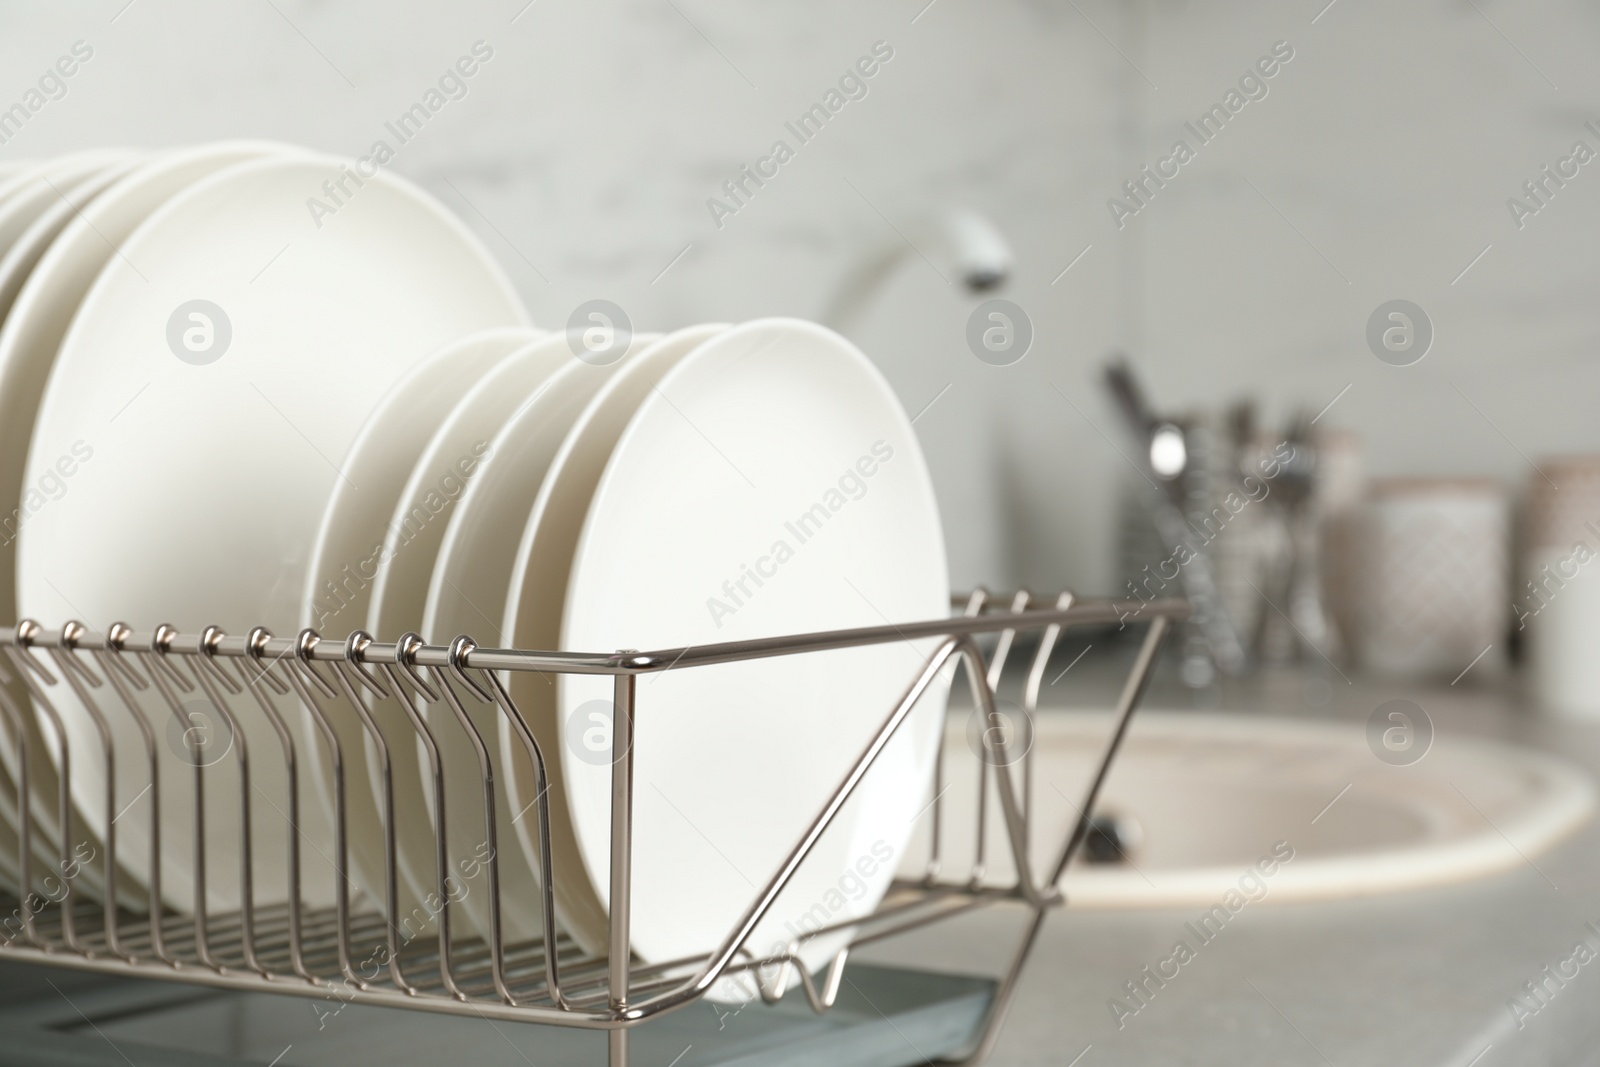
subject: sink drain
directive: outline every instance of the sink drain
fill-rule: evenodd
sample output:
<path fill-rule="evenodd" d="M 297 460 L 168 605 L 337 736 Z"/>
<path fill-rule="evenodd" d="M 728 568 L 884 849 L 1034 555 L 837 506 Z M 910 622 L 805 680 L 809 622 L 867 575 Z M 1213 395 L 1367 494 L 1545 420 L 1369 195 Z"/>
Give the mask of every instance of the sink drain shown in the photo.
<path fill-rule="evenodd" d="M 1141 835 L 1139 824 L 1129 816 L 1111 813 L 1092 816 L 1080 855 L 1084 862 L 1095 864 L 1124 864 L 1128 862 L 1128 853 L 1138 846 Z"/>

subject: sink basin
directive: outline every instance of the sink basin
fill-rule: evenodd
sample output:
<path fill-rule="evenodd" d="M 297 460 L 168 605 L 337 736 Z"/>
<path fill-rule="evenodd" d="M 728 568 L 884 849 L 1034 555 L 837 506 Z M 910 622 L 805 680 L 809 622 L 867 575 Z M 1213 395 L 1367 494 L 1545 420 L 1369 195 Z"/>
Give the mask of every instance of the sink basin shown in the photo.
<path fill-rule="evenodd" d="M 1419 761 L 1400 767 L 1382 761 L 1369 749 L 1363 725 L 1222 714 L 1142 712 L 1136 715 L 1096 806 L 1098 863 L 1082 850 L 1060 884 L 1074 907 L 1150 907 L 1216 903 L 1254 869 L 1246 895 L 1305 900 L 1353 897 L 1464 881 L 1527 865 L 1594 815 L 1596 790 L 1588 774 L 1557 758 L 1493 741 L 1440 737 Z M 1041 712 L 1033 739 L 1031 863 L 1037 880 L 1053 862 L 1070 829 L 1112 722 L 1108 714 Z M 970 723 L 954 716 L 946 734 L 941 877 L 973 876 L 978 766 Z M 984 884 L 1008 886 L 1016 877 L 991 769 Z M 932 814 L 925 814 L 899 865 L 902 877 L 921 877 L 929 858 Z M 1021 763 L 1012 765 L 1015 787 L 1021 790 Z"/>

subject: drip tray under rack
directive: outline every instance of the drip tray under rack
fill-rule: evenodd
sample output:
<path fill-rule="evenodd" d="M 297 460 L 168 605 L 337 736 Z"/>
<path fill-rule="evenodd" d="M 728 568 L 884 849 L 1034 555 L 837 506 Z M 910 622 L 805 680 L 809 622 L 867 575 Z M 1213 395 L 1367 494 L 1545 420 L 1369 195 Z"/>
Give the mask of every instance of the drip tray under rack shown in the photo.
<path fill-rule="evenodd" d="M 126 1063 L 161 1063 L 179 1067 L 236 1067 L 244 1063 L 293 1067 L 345 1067 L 352 1063 L 470 1063 L 478 1067 L 550 1067 L 604 1061 L 607 1036 L 602 1032 L 526 1023 L 495 1022 L 488 1028 L 474 1019 L 355 1004 L 332 1004 L 264 993 L 201 989 L 144 979 L 116 979 L 40 966 L 0 962 L 0 1067 L 40 1067 L 71 1063 L 80 1067 L 126 1067 Z M 635 1061 L 680 1067 L 810 1065 L 896 1067 L 935 1060 L 971 1045 L 985 1020 L 996 984 L 987 979 L 854 964 L 847 967 L 837 1002 L 826 1015 L 813 1014 L 798 987 L 777 1004 L 719 1005 L 705 1002 L 663 1017 L 634 1034 Z"/>

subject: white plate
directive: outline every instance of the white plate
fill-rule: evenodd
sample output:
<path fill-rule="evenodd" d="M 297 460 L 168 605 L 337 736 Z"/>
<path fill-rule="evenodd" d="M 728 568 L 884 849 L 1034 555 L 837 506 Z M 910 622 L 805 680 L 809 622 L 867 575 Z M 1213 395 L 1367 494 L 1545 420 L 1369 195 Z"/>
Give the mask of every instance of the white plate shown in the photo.
<path fill-rule="evenodd" d="M 432 634 L 422 629 L 429 584 L 451 514 L 469 479 L 462 479 L 463 464 L 470 471 L 489 453 L 490 442 L 508 417 L 555 372 L 574 359 L 562 337 L 534 340 L 500 361 L 476 382 L 439 426 L 416 463 L 388 523 L 382 558 L 372 590 L 367 629 L 382 640 L 393 640 L 405 632 L 419 632 L 430 641 L 443 642 L 457 635 Z M 526 863 L 502 862 L 500 875 L 507 934 L 517 936 L 540 933 L 537 886 Z M 468 794 L 481 798 L 453 806 L 481 812 L 468 837 L 450 836 L 452 878 L 472 880 L 482 872 L 481 860 L 486 857 L 479 770 L 475 762 L 471 766 Z M 392 746 L 390 754 L 395 781 L 412 782 L 424 779 L 426 763 L 419 744 Z M 442 758 L 449 760 L 453 743 L 466 740 L 447 708 L 435 706 L 427 710 L 429 724 L 439 741 Z M 392 717 L 385 720 L 381 706 L 376 712 L 387 737 L 413 730 L 400 708 L 387 709 Z M 427 851 L 407 863 L 430 878 L 436 862 L 431 841 Z M 432 826 L 432 787 L 418 795 Z M 482 914 L 483 903 L 467 904 L 469 914 Z"/>
<path fill-rule="evenodd" d="M 744 324 L 699 347 L 653 386 L 621 435 L 587 508 L 565 589 L 522 588 L 565 600 L 559 647 L 595 651 L 664 648 L 944 617 L 949 611 L 947 570 L 936 502 L 913 429 L 885 380 L 844 338 L 809 323 L 775 319 Z M 708 952 L 729 934 L 862 752 L 937 643 L 923 640 L 669 672 L 639 680 L 637 715 L 632 929 L 635 952 L 653 962 Z M 859 919 L 881 900 L 922 805 L 942 730 L 943 678 L 892 742 L 747 944 L 757 954 L 784 950 L 800 930 Z M 584 743 L 594 710 L 609 714 L 610 678 L 562 676 L 556 721 L 565 791 L 590 888 L 602 905 L 608 895 L 610 766 Z M 847 930 L 808 942 L 801 956 L 814 971 L 848 941 Z"/>
<path fill-rule="evenodd" d="M 50 624 L 77 616 L 98 627 L 120 618 L 139 629 L 169 621 L 190 633 L 210 622 L 237 634 L 258 623 L 288 633 L 296 627 L 311 543 L 342 457 L 375 400 L 411 365 L 444 342 L 477 329 L 524 324 L 527 318 L 504 276 L 475 238 L 424 193 L 385 172 L 370 178 L 331 216 L 312 221 L 305 201 L 342 176 L 339 159 L 309 157 L 242 163 L 194 184 L 149 216 L 105 266 L 67 333 L 46 391 L 28 455 L 33 480 L 86 446 L 93 460 L 79 463 L 66 493 L 35 514 L 18 541 L 19 609 Z M 289 832 L 282 806 L 283 770 L 276 736 L 253 716 L 252 766 L 259 902 L 284 899 L 280 857 Z M 218 908 L 238 902 L 236 758 L 227 754 L 205 773 L 213 816 L 207 823 L 209 899 Z M 163 834 L 165 893 L 173 907 L 193 905 L 189 834 Z M 185 760 L 173 746 L 170 811 L 185 810 Z M 103 783 L 78 775 L 73 784 L 85 812 L 100 810 Z M 209 350 L 204 320 L 189 316 L 195 299 L 215 304 Z M 80 709 L 71 743 L 84 751 L 96 742 Z"/>
<path fill-rule="evenodd" d="M 574 423 L 596 392 L 626 360 L 601 367 L 572 358 L 564 332 L 545 342 L 556 347 L 563 363 L 508 419 L 493 438 L 486 459 L 452 512 L 430 581 L 422 630 L 441 643 L 467 633 L 486 648 L 506 644 L 501 628 L 508 584 L 524 527 L 548 467 Z M 447 784 L 448 841 L 452 844 L 452 869 L 473 874 L 461 891 L 466 910 L 481 932 L 488 929 L 487 879 L 469 849 L 484 833 L 481 792 L 469 787 L 481 774 L 476 752 L 462 730 L 432 714 Z M 537 853 L 517 848 L 517 824 L 535 819 L 519 807 L 502 809 L 496 821 L 504 869 L 516 867 L 520 886 L 522 868 L 536 873 Z M 539 933 L 539 897 L 503 893 L 502 912 L 509 927 L 531 934 Z M 500 781 L 508 781 L 504 751 L 499 747 L 500 719 L 494 708 L 471 703 L 466 705 L 499 767 Z M 432 790 L 431 778 L 424 776 L 423 790 Z M 517 755 L 513 767 L 527 758 Z"/>
<path fill-rule="evenodd" d="M 521 533 L 505 602 L 502 631 L 507 648 L 560 648 L 561 604 L 575 544 L 592 491 L 630 415 L 660 377 L 704 338 L 700 327 L 673 333 L 629 357 L 587 405 L 549 465 L 532 510 Z M 566 929 L 588 952 L 603 952 L 606 944 L 606 915 L 603 900 L 589 883 L 574 832 L 555 723 L 556 690 L 544 674 L 510 673 L 504 681 L 545 752 L 557 913 Z M 523 812 L 538 798 L 537 787 L 518 753 L 522 744 L 504 724 L 498 733 L 502 762 L 511 768 L 505 786 L 512 809 Z M 525 856 L 538 856 L 537 821 L 526 817 L 515 823 Z"/>
<path fill-rule="evenodd" d="M 57 205 L 45 213 L 67 211 L 68 221 L 27 274 L 0 331 L 0 501 L 7 502 L 0 511 L 0 619 L 15 620 L 15 532 L 58 491 L 59 477 L 44 488 L 24 485 L 25 457 L 41 395 L 61 342 L 82 299 L 114 250 L 161 202 L 199 178 L 236 161 L 286 149 L 273 145 L 237 143 L 168 152 L 142 163 L 89 200 L 85 194 L 94 177 L 73 187 L 65 199 L 50 192 Z M 36 718 L 26 717 L 34 809 L 47 829 L 41 848 L 52 842 L 58 780 Z M 115 794 L 119 812 L 144 788 L 143 763 L 122 770 Z M 117 848 L 125 866 L 129 849 L 147 850 L 147 822 L 129 818 Z M 82 885 L 90 892 L 99 891 L 103 859 L 85 869 Z M 142 907 L 142 894 L 126 891 L 121 898 L 125 906 Z M 98 856 L 104 847 L 98 835 L 80 827 Z M 7 783 L 0 803 L 11 813 L 15 792 Z M 28 704 L 24 691 L 16 685 L 9 690 L 20 708 Z M 15 856 L 15 844 L 0 846 L 7 863 Z M 53 849 L 43 861 L 47 869 L 58 861 Z M 8 754 L 6 771 L 14 775 L 16 769 Z M 9 262 L 18 249 L 15 245 L 6 257 Z"/>
<path fill-rule="evenodd" d="M 365 625 L 389 519 L 423 450 L 458 401 L 505 355 L 540 335 L 536 329 L 513 327 L 482 331 L 454 341 L 414 368 L 388 392 L 366 421 L 340 466 L 343 476 L 336 484 L 324 513 L 312 556 L 302 607 L 302 623 L 337 641 Z M 382 769 L 357 711 L 342 699 L 328 702 L 329 718 L 340 740 L 348 786 L 345 791 L 353 878 L 379 906 L 386 905 Z M 394 776 L 400 910 L 410 921 L 436 886 L 434 855 L 427 811 L 414 788 L 414 776 L 395 773 L 393 767 L 414 767 L 414 732 L 401 708 L 383 703 L 371 709 L 402 732 L 385 734 Z M 301 717 L 301 740 L 330 819 L 334 809 L 330 763 L 321 736 Z M 432 925 L 425 907 L 423 925 Z M 407 934 L 421 932 L 414 922 Z"/>
<path fill-rule="evenodd" d="M 36 490 L 32 499 L 23 499 L 35 486 L 24 486 L 25 458 L 41 396 L 63 338 L 96 276 L 141 221 L 168 199 L 201 178 L 234 163 L 290 149 L 268 144 L 236 142 L 166 153 L 135 168 L 86 204 L 74 194 L 72 217 L 30 271 L 0 330 L 0 499 L 18 521 L 9 527 L 0 520 L 0 618 L 14 619 L 14 528 L 25 523 L 34 506 L 45 507 L 51 494 Z"/>
<path fill-rule="evenodd" d="M 18 294 L 36 264 L 78 211 L 137 166 L 140 160 L 135 158 L 99 167 L 82 180 L 59 193 L 54 189 L 26 227 L 0 256 L 0 323 L 6 319 Z"/>
<path fill-rule="evenodd" d="M 126 157 L 127 153 L 111 151 L 91 151 L 62 157 L 30 166 L 0 181 L 0 254 L 4 253 L 41 212 L 73 191 L 81 182 L 91 179 L 106 168 Z"/>
<path fill-rule="evenodd" d="M 10 213 L 10 222 L 32 217 L 0 257 L 0 322 L 9 330 L 16 298 L 44 254 L 81 205 L 87 204 L 136 164 L 132 160 L 89 168 L 70 168 L 51 183 L 40 178 L 31 189 L 40 195 L 29 204 L 38 210 Z M 12 583 L 14 544 L 26 507 L 20 488 L 23 459 L 43 377 L 29 387 L 20 387 L 6 372 L 9 368 L 0 361 L 0 464 L 5 473 L 0 475 L 0 614 L 8 623 L 16 620 Z M 60 831 L 57 817 L 58 779 L 48 760 L 37 724 L 30 719 L 24 726 L 32 752 L 40 758 L 31 768 L 30 789 L 38 815 L 37 832 L 32 839 L 36 870 L 48 874 L 60 864 Z M 17 755 L 10 745 L 0 745 L 4 774 L 0 776 L 0 867 L 10 886 L 19 878 L 16 793 L 13 783 L 19 772 Z M 97 896 L 103 889 L 104 844 L 96 839 L 85 841 L 80 837 L 73 843 L 87 845 L 94 860 L 81 866 L 80 888 Z M 26 689 L 14 680 L 7 689 L 18 707 L 27 707 Z"/>

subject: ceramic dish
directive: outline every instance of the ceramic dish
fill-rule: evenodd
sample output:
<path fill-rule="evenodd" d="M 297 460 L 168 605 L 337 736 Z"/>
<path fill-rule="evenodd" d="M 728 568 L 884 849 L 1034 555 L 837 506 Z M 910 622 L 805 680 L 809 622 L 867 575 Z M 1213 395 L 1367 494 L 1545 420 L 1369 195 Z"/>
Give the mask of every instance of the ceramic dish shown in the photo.
<path fill-rule="evenodd" d="M 523 537 L 506 614 L 514 645 L 585 650 L 669 647 L 941 616 L 949 603 L 944 553 L 931 485 L 908 421 L 881 376 L 851 345 L 819 326 L 772 319 L 730 329 L 679 357 L 641 360 L 602 389 L 553 463 Z M 635 773 L 634 948 L 647 961 L 707 952 L 730 931 L 917 671 L 930 647 L 897 644 L 667 673 L 640 681 Z M 749 943 L 757 952 L 789 944 L 792 928 L 823 907 L 831 925 L 870 912 L 894 872 L 883 860 L 904 846 L 936 753 L 944 694 L 934 690 L 894 741 Z M 557 695 L 535 676 L 516 675 L 514 693 L 533 727 L 552 749 L 555 859 L 570 849 L 582 863 L 565 877 L 572 934 L 588 946 L 603 945 L 609 865 L 609 679 L 563 677 Z M 812 941 L 803 956 L 812 969 L 830 957 L 848 933 Z M 527 803 L 529 781 L 517 774 L 510 782 L 515 804 Z"/>
<path fill-rule="evenodd" d="M 0 182 L 0 255 L 4 253 L 40 214 L 64 195 L 69 195 L 84 181 L 92 179 L 106 168 L 125 158 L 126 153 L 107 151 L 95 151 L 75 154 L 27 167 Z"/>
<path fill-rule="evenodd" d="M 199 179 L 235 163 L 290 149 L 260 142 L 213 145 L 167 153 L 138 166 L 87 203 L 76 202 L 70 220 L 29 272 L 0 331 L 0 501 L 10 501 L 11 521 L 0 535 L 0 617 L 15 618 L 14 566 L 16 534 L 33 510 L 43 507 L 49 493 L 38 492 L 28 501 L 24 482 L 25 458 L 37 411 L 56 354 L 78 308 L 98 274 L 137 225 L 165 201 Z"/>
<path fill-rule="evenodd" d="M 241 163 L 205 178 L 169 200 L 140 225 L 102 270 L 63 342 L 44 395 L 29 451 L 29 484 L 59 471 L 69 490 L 33 515 L 18 539 L 18 605 L 29 616 L 52 620 L 80 617 L 97 626 L 120 618 L 141 629 L 169 621 L 192 629 L 210 622 L 237 633 L 257 623 L 290 633 L 298 622 L 309 551 L 342 457 L 375 399 L 428 351 L 476 329 L 524 324 L 527 319 L 506 278 L 479 243 L 428 196 L 384 172 L 366 180 L 331 218 L 311 219 L 304 202 L 326 183 L 343 177 L 339 159 L 307 156 Z M 289 836 L 279 740 L 259 717 L 249 717 L 251 763 L 258 904 L 282 900 L 287 889 L 280 862 Z M 217 908 L 238 900 L 238 751 L 218 722 L 206 773 L 209 900 Z M 163 891 L 172 907 L 194 906 L 193 843 L 173 818 L 163 836 Z M 173 769 L 161 779 L 165 811 L 180 811 L 193 801 L 183 720 L 151 704 L 152 722 L 176 724 L 178 741 L 161 746 Z M 73 789 L 91 827 L 103 807 L 103 781 L 79 774 Z M 74 747 L 92 752 L 98 743 L 86 715 L 62 700 Z M 131 767 L 143 748 L 131 730 L 116 741 Z M 190 721 L 217 717 L 202 701 L 182 711 Z M 317 896 L 318 879 L 307 874 L 308 895 Z"/>
<path fill-rule="evenodd" d="M 565 334 L 552 337 L 547 343 L 556 347 L 562 364 L 504 424 L 492 440 L 485 459 L 452 512 L 430 581 L 422 630 L 441 643 L 466 633 L 486 647 L 505 644 L 501 628 L 507 589 L 522 531 L 549 465 L 581 411 L 597 391 L 626 360 L 600 367 L 571 357 Z M 447 803 L 449 841 L 454 844 L 453 867 L 476 871 L 468 846 L 483 837 L 482 796 L 470 787 L 481 774 L 476 752 L 464 732 L 445 722 L 435 730 L 448 782 L 458 783 Z M 536 871 L 537 853 L 514 848 L 518 823 L 535 821 L 530 812 L 506 806 L 497 817 L 498 839 L 505 843 L 501 854 L 522 856 L 514 865 Z M 491 751 L 502 764 L 497 777 L 506 782 L 505 753 L 497 744 L 501 725 L 495 709 L 471 703 L 466 706 Z M 538 934 L 538 897 L 523 899 L 506 894 L 502 909 L 515 928 Z M 463 897 L 467 911 L 481 932 L 488 929 L 489 913 L 482 885 L 473 885 Z M 514 765 L 527 759 L 521 751 L 510 757 Z M 529 763 L 522 773 L 533 773 Z"/>
<path fill-rule="evenodd" d="M 572 551 L 545 529 L 566 515 L 573 538 L 590 494 L 629 416 L 667 369 L 703 339 L 697 330 L 681 337 L 682 331 L 643 348 L 623 363 L 582 412 L 549 467 L 519 539 L 506 596 L 501 630 L 508 648 L 558 648 L 562 596 Z M 553 721 L 554 687 L 543 675 L 512 673 L 504 680 L 543 747 L 547 772 L 557 913 L 568 931 L 590 952 L 604 951 L 606 923 L 604 900 L 590 884 L 576 841 Z M 506 726 L 497 732 L 502 761 L 511 771 L 505 782 L 510 805 L 523 812 L 538 796 L 536 783 L 528 776 L 517 753 L 521 743 Z M 515 824 L 525 855 L 538 855 L 537 822 L 524 818 Z"/>
<path fill-rule="evenodd" d="M 529 342 L 487 371 L 451 410 L 419 457 L 389 521 L 382 557 L 372 589 L 367 630 L 390 639 L 406 632 L 419 632 L 430 641 L 445 642 L 457 635 L 430 634 L 422 628 L 433 567 L 454 507 L 490 449 L 490 442 L 509 416 L 551 376 L 574 359 L 562 336 Z M 482 811 L 480 770 L 474 760 L 461 802 L 450 806 L 462 814 L 479 812 L 472 829 L 449 835 L 452 876 L 465 883 L 454 895 L 475 897 L 468 914 L 483 915 L 482 892 L 473 893 L 488 853 Z M 500 873 L 506 932 L 520 936 L 542 933 L 537 886 L 527 863 L 501 862 Z M 433 706 L 426 712 L 447 766 L 461 766 L 452 757 L 456 745 L 469 743 L 447 707 Z M 393 746 L 390 755 L 397 782 L 432 781 L 419 743 Z M 393 719 L 379 721 L 387 736 L 414 729 L 397 707 Z M 432 785 L 418 794 L 432 826 Z M 431 839 L 427 851 L 416 863 L 431 872 L 435 862 Z"/>
<path fill-rule="evenodd" d="M 135 158 L 99 168 L 65 192 L 47 199 L 24 230 L 15 238 L 0 258 L 0 323 L 5 320 L 18 294 L 35 266 L 56 238 L 82 208 L 137 166 L 139 161 Z"/>
<path fill-rule="evenodd" d="M 135 164 L 128 161 L 97 168 L 81 181 L 57 180 L 71 192 L 49 197 L 0 258 L 0 322 L 9 325 L 15 300 L 42 256 L 82 204 L 89 203 Z M 0 462 L 14 477 L 0 479 L 0 500 L 12 504 L 0 510 L 0 613 L 10 623 L 16 619 L 12 586 L 14 545 L 17 531 L 32 501 L 24 501 L 18 487 L 38 388 L 17 388 L 0 375 Z M 47 873 L 61 862 L 59 824 L 56 815 L 57 778 L 49 762 L 35 723 L 23 727 L 43 767 L 31 775 L 30 790 L 42 813 L 33 843 L 36 869 Z M 20 771 L 12 747 L 0 745 L 0 759 L 8 776 L 0 795 L 0 821 L 7 822 L 5 856 L 0 865 L 13 884 L 20 873 L 15 864 L 16 791 L 11 784 Z M 100 862 L 82 866 L 82 889 L 97 897 L 104 887 Z M 26 691 L 18 679 L 7 687 L 18 708 L 27 705 Z M 75 840 L 89 849 L 84 853 L 104 862 L 103 842 Z"/>
<path fill-rule="evenodd" d="M 621 437 L 589 506 L 571 566 L 560 647 L 586 649 L 688 645 L 942 617 L 949 610 L 947 572 L 936 501 L 910 422 L 876 368 L 847 341 L 813 324 L 771 319 L 737 328 L 695 350 L 653 388 Z M 708 951 L 722 939 L 788 853 L 930 653 L 934 642 L 901 643 L 662 674 L 641 684 L 635 776 L 648 797 L 636 808 L 634 945 L 644 959 L 665 960 Z M 937 685 L 888 748 L 748 944 L 755 952 L 785 948 L 797 930 L 847 921 L 872 912 L 893 876 L 886 859 L 904 849 L 936 756 L 945 697 Z M 563 676 L 557 725 L 577 840 L 594 885 L 607 885 L 610 768 L 583 757 L 583 709 L 611 698 L 606 678 Z M 849 940 L 847 931 L 809 942 L 801 955 L 814 971 Z M 706 872 L 691 888 L 680 876 L 685 866 Z M 629 518 L 640 513 L 661 517 L 647 527 Z"/>
<path fill-rule="evenodd" d="M 390 517 L 418 460 L 439 425 L 482 375 L 510 352 L 538 336 L 540 331 L 516 327 L 481 331 L 452 342 L 417 366 L 390 390 L 368 418 L 341 464 L 343 476 L 335 485 L 318 531 L 302 605 L 302 623 L 337 641 L 365 625 Z M 347 781 L 356 784 L 345 790 L 352 872 L 356 882 L 376 901 L 385 902 L 382 764 L 357 711 L 342 699 L 330 702 L 329 718 L 340 740 Z M 410 776 L 394 778 L 400 913 L 412 918 L 437 887 L 433 841 L 427 812 Z M 402 709 L 386 701 L 370 709 L 401 732 L 385 734 L 392 767 L 414 768 L 415 734 Z M 302 717 L 301 749 L 308 754 L 317 783 L 332 783 L 332 773 L 323 738 Z M 324 788 L 322 801 L 331 819 L 335 798 Z M 425 907 L 423 925 L 432 924 Z"/>
<path fill-rule="evenodd" d="M 0 501 L 8 501 L 0 518 L 0 619 L 15 620 L 15 548 L 18 529 L 60 489 L 55 478 L 47 486 L 24 486 L 25 459 L 37 408 L 58 348 L 85 294 L 114 250 L 153 209 L 197 179 L 232 163 L 289 148 L 269 144 L 238 143 L 212 145 L 163 153 L 117 176 L 123 167 L 100 168 L 100 176 L 81 183 L 46 212 L 66 210 L 69 219 L 28 272 L 0 330 Z M 37 847 L 50 853 L 41 859 L 42 869 L 49 870 L 59 861 L 52 829 L 58 788 L 55 770 L 37 720 L 27 716 L 23 724 L 32 758 L 31 773 L 34 810 L 45 825 Z M 124 811 L 146 785 L 143 776 L 124 771 L 115 793 L 117 811 Z M 98 893 L 102 880 L 98 862 L 85 867 L 81 884 L 89 894 Z M 143 895 L 131 881 L 121 899 L 125 906 L 141 908 Z M 116 182 L 89 199 L 84 195 L 90 183 L 103 180 L 109 169 Z M 8 689 L 18 707 L 27 706 L 26 691 L 15 683 Z M 8 785 L 1 792 L 8 813 L 15 793 Z M 102 846 L 97 836 L 84 832 L 98 856 Z M 130 847 L 125 828 L 119 854 Z M 1 850 L 8 859 L 15 856 L 15 845 Z M 15 774 L 13 761 L 7 761 L 6 772 Z"/>

